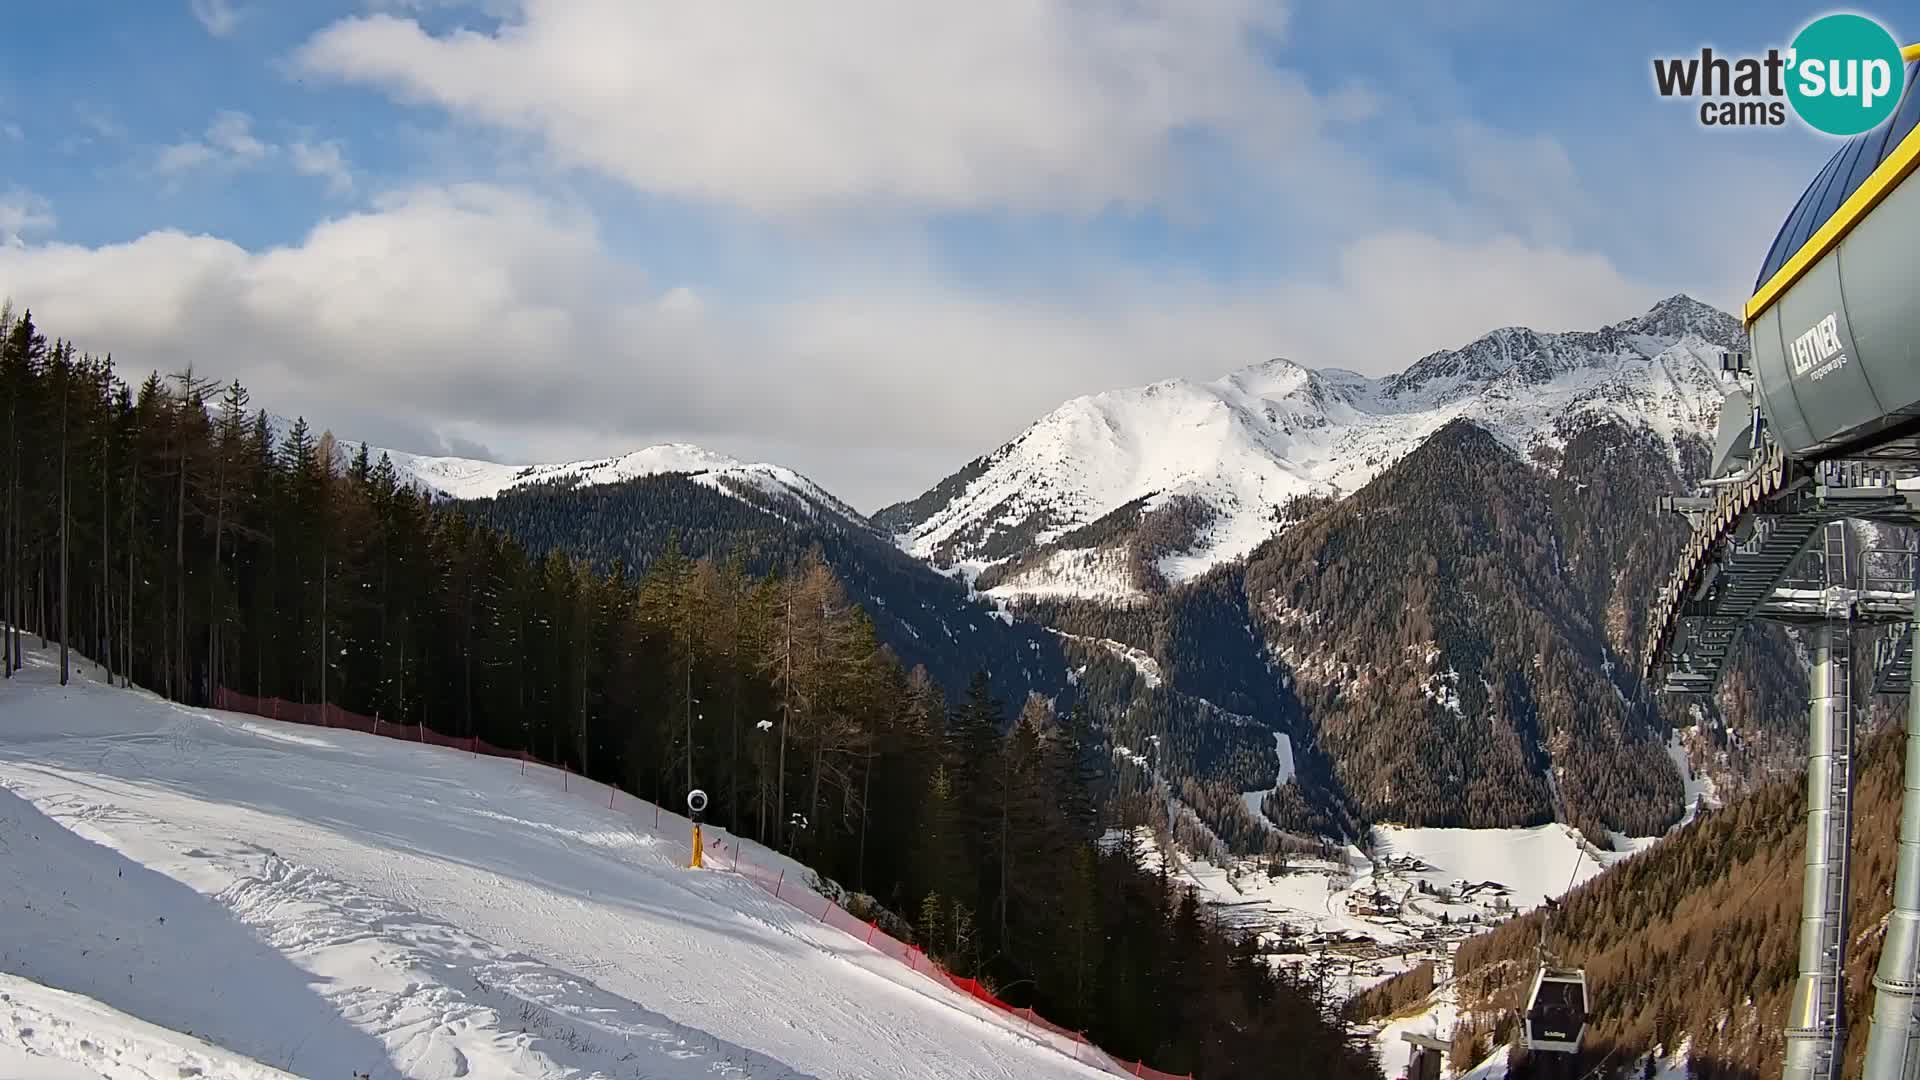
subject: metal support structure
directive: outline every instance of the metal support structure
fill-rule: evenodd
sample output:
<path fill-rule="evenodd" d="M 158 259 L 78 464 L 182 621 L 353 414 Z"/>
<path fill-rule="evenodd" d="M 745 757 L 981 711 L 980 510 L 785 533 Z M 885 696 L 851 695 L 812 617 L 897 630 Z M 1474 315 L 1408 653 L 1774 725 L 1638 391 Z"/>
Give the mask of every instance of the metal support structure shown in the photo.
<path fill-rule="evenodd" d="M 1705 695 L 1714 691 L 1746 625 L 1761 621 L 1797 627 L 1811 649 L 1807 828 L 1798 977 L 1789 1013 L 1784 1075 L 1791 1080 L 1831 1080 L 1839 1075 L 1847 1031 L 1844 973 L 1848 920 L 1854 695 L 1866 685 L 1855 678 L 1854 655 L 1860 628 L 1879 628 L 1867 652 L 1876 693 L 1908 694 L 1920 632 L 1915 600 L 1920 591 L 1920 548 L 1849 551 L 1853 526 L 1862 521 L 1920 531 L 1920 491 L 1897 484 L 1920 470 L 1893 471 L 1842 460 L 1768 474 L 1758 489 L 1724 488 L 1705 512 L 1673 502 L 1669 508 L 1688 511 L 1696 532 L 1681 566 L 1663 594 L 1646 670 L 1670 692 Z M 1909 766 L 1895 901 L 1879 969 L 1865 1080 L 1920 1080 L 1920 714 L 1909 714 Z M 1810 578 L 1793 574 L 1794 565 L 1813 572 Z"/>
<path fill-rule="evenodd" d="M 1839 1076 L 1845 1041 L 1845 952 L 1848 939 L 1849 855 L 1851 826 L 1852 716 L 1852 633 L 1849 606 L 1808 627 L 1812 664 L 1810 693 L 1806 847 L 1798 975 L 1787 1018 L 1784 1080 L 1833 1080 Z M 1827 524 L 1823 552 L 1829 596 L 1845 589 L 1848 524 L 1843 520 Z"/>
<path fill-rule="evenodd" d="M 1910 658 L 1920 645 L 1920 611 L 1916 613 L 1909 626 L 1906 679 L 1908 691 L 1903 792 L 1893 902 L 1874 983 L 1875 997 L 1862 1080 L 1920 1080 L 1920 693 L 1913 693 Z M 1909 570 L 1920 593 L 1920 559 Z"/>
<path fill-rule="evenodd" d="M 1920 143 L 1918 130 L 1896 139 L 1864 133 L 1840 147 L 1781 228 L 1743 315 L 1751 358 L 1729 356 L 1722 367 L 1737 383 L 1724 400 L 1703 496 L 1669 499 L 1666 507 L 1686 513 L 1695 525 L 1674 572 L 1654 603 L 1642 672 L 1669 693 L 1712 695 L 1748 623 L 1762 620 L 1799 625 L 1812 648 L 1805 869 L 1798 977 L 1789 1014 L 1784 1074 L 1790 1080 L 1835 1080 L 1845 1054 L 1845 952 L 1847 948 L 1855 629 L 1906 625 L 1876 644 L 1872 685 L 1881 692 L 1909 694 L 1908 745 L 1894 905 L 1883 944 L 1864 1080 L 1917 1080 L 1915 1034 L 1920 1016 L 1920 689 L 1911 679 L 1920 644 L 1919 574 L 1890 589 L 1873 588 L 1869 552 L 1857 588 L 1847 584 L 1847 519 L 1920 529 L 1920 392 L 1914 353 L 1920 315 L 1905 286 L 1920 225 L 1920 184 L 1912 181 Z M 1812 589 L 1779 587 L 1802 550 L 1792 542 L 1824 534 L 1825 584 Z M 1909 112 L 1920 99 L 1920 84 L 1913 84 L 1900 104 Z M 1901 50 L 1905 61 L 1920 61 L 1918 45 Z M 1826 343 L 1810 358 L 1805 343 L 1817 338 Z"/>

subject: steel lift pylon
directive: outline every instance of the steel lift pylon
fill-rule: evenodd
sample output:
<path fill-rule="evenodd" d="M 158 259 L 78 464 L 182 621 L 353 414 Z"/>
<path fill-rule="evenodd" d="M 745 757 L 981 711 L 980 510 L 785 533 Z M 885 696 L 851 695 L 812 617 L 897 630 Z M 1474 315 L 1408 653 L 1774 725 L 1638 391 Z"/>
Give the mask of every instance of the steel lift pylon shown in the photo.
<path fill-rule="evenodd" d="M 1830 1080 L 1838 1077 L 1844 1049 L 1845 1017 L 1845 953 L 1848 929 L 1853 724 L 1852 691 L 1853 608 L 1846 589 L 1849 524 L 1842 519 L 1826 524 L 1821 557 L 1823 584 L 1817 610 L 1807 628 L 1811 656 L 1807 783 L 1807 818 L 1798 975 L 1787 1020 L 1784 1080 Z"/>

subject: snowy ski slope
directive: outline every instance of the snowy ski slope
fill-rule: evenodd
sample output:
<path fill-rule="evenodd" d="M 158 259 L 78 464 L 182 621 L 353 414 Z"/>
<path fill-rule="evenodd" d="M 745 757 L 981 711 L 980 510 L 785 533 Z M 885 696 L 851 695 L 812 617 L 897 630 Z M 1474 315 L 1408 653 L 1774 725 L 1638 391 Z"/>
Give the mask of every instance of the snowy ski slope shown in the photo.
<path fill-rule="evenodd" d="M 729 873 L 684 870 L 683 822 L 667 815 L 658 834 L 625 795 L 610 812 L 604 786 L 561 792 L 553 771 L 381 738 L 192 709 L 98 684 L 94 667 L 81 663 L 74 686 L 58 688 L 50 655 L 33 653 L 27 670 L 0 690 L 0 973 L 0 1038 L 0 1073 L 23 1058 L 70 1070 L 105 1043 L 163 1059 L 200 1047 L 204 1077 L 310 1076 L 735 1078 L 847 1080 L 1081 1078 L 1101 1075 L 1018 1032 L 985 1006 L 962 1000 Z M 70 1035 L 33 1041 L 19 1033 L 28 990 L 41 1005 L 59 991 Z M 172 1050 L 146 1024 L 183 1034 Z M 750 845 L 746 857 L 771 865 L 777 858 Z"/>
<path fill-rule="evenodd" d="M 51 988 L 13 976 L 0 974 L 0 1080 L 97 1080 L 102 1077 L 148 1080 L 160 1077 L 227 1077 L 236 1080 L 294 1080 L 295 1075 L 252 1061 L 193 1036 L 152 1025 L 86 997 Z"/>

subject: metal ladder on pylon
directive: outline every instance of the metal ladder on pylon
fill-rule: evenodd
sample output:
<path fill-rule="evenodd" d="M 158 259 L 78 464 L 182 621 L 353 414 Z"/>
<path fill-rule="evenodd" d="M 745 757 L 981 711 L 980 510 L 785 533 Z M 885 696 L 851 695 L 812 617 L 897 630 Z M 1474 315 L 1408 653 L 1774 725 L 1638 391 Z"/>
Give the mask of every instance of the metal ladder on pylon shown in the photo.
<path fill-rule="evenodd" d="M 1828 688 L 1834 701 L 1829 716 L 1832 757 L 1828 777 L 1830 816 L 1825 855 L 1827 871 L 1824 886 L 1828 917 L 1823 928 L 1819 988 L 1821 1020 L 1833 1039 L 1823 1060 L 1824 1076 L 1838 1078 L 1841 1063 L 1836 1052 L 1844 1024 L 1845 958 L 1849 924 L 1851 804 L 1851 754 L 1853 737 L 1852 606 L 1848 601 L 1844 613 L 1832 612 Z M 1828 602 L 1847 601 L 1847 559 L 1848 521 L 1840 520 L 1826 524 L 1822 553 Z"/>

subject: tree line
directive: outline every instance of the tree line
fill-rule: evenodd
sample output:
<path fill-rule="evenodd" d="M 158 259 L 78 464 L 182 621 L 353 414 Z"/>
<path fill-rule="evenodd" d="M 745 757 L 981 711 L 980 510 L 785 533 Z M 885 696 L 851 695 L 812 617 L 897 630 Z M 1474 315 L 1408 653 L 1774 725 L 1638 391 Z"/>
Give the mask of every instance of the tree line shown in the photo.
<path fill-rule="evenodd" d="M 0 309 L 0 607 L 7 678 L 22 666 L 25 634 L 59 642 L 61 681 L 82 661 L 186 704 L 207 705 L 218 688 L 335 707 L 528 752 L 659 802 L 676 802 L 691 785 L 711 793 L 710 819 L 800 858 L 952 968 L 1126 1056 L 1211 1078 L 1266 1075 L 1278 1060 L 1332 1078 L 1378 1076 L 1370 1051 L 1337 1022 L 1336 1003 L 1262 961 L 1109 834 L 1099 805 L 1110 762 L 1086 714 L 1060 715 L 1037 694 L 1008 705 L 983 671 L 953 703 L 923 668 L 903 665 L 819 554 L 755 573 L 744 558 L 691 558 L 673 544 L 646 565 L 598 568 L 557 548 L 537 555 L 479 520 L 402 482 L 391 462 L 296 421 L 282 432 L 239 383 L 215 384 L 190 370 L 124 383 L 110 358 L 88 356 Z"/>
<path fill-rule="evenodd" d="M 817 554 L 873 622 L 879 637 L 907 667 L 923 666 L 950 695 L 963 692 L 974 670 L 991 670 L 1000 693 L 1016 702 L 1032 689 L 1057 698 L 1068 688 L 1060 651 L 1051 635 L 1026 622 L 1005 622 L 955 582 L 901 551 L 894 540 L 844 508 L 811 494 L 720 472 L 702 475 L 658 474 L 605 485 L 546 483 L 517 486 L 491 498 L 461 502 L 461 510 L 539 555 L 558 549 L 606 573 L 621 561 L 630 567 L 649 566 L 675 542 L 686 555 L 726 562 L 740 558 L 748 575 L 760 576 Z"/>

